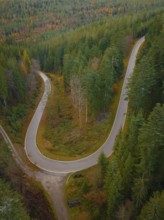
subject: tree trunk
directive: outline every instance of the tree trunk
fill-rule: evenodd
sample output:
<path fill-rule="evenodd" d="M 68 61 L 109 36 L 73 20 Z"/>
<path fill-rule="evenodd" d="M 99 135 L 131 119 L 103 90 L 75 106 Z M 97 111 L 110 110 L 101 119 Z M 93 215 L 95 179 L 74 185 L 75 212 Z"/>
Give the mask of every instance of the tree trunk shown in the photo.
<path fill-rule="evenodd" d="M 88 121 L 88 108 L 87 99 L 85 105 L 86 115 L 85 113 L 86 117 L 85 120 L 87 125 Z"/>

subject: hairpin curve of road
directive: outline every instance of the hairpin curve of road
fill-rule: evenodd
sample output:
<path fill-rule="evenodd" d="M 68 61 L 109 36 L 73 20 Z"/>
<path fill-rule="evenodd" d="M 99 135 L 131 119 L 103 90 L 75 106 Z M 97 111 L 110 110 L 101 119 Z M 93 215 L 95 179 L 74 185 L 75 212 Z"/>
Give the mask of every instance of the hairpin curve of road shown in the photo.
<path fill-rule="evenodd" d="M 146 37 L 142 37 L 135 44 L 131 53 L 126 72 L 123 85 L 117 110 L 114 122 L 110 133 L 105 142 L 97 151 L 90 155 L 84 158 L 76 160 L 70 161 L 63 161 L 55 160 L 48 158 L 41 153 L 38 148 L 36 142 L 37 131 L 39 126 L 40 121 L 44 111 L 49 95 L 51 91 L 51 85 L 49 80 L 47 76 L 42 72 L 38 72 L 38 73 L 44 81 L 45 87 L 44 93 L 32 118 L 27 130 L 25 138 L 25 151 L 27 156 L 30 161 L 42 170 L 49 173 L 54 174 L 65 174 L 85 169 L 90 167 L 96 164 L 99 156 L 102 151 L 109 157 L 112 153 L 115 139 L 119 132 L 124 126 L 127 111 L 128 107 L 128 101 L 125 97 L 127 92 L 127 83 L 133 72 L 135 65 L 136 57 L 140 47 L 143 43 Z"/>

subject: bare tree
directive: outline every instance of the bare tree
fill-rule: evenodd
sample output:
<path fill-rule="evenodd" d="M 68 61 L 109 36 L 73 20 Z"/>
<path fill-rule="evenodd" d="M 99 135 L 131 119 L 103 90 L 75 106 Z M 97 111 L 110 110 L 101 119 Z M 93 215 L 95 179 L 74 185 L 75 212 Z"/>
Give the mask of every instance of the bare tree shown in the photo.
<path fill-rule="evenodd" d="M 73 104 L 78 113 L 79 122 L 79 126 L 81 129 L 82 125 L 82 111 L 84 104 L 85 101 L 84 96 L 84 91 L 81 80 L 80 76 L 76 75 L 73 75 L 70 81 L 71 91 L 71 95 L 73 103 Z"/>

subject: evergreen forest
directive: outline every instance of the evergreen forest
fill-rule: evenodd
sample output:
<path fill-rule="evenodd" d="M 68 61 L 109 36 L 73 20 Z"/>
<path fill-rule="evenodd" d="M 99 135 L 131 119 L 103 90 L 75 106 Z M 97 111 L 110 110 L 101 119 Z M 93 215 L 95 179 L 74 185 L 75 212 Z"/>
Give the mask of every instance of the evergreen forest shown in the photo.
<path fill-rule="evenodd" d="M 125 73 L 132 48 L 138 39 L 145 36 L 145 41 L 138 53 L 134 72 L 127 85 L 128 111 L 124 128 L 120 132 L 116 139 L 112 155 L 108 159 L 104 152 L 100 154 L 97 165 L 86 170 L 70 175 L 64 187 L 65 201 L 70 219 L 103 220 L 162 220 L 164 215 L 164 96 L 164 7 L 163 0 L 79 0 L 46 0 L 0 0 L 0 125 L 4 127 L 25 164 L 30 166 L 24 152 L 24 141 L 26 130 L 43 92 L 44 86 L 38 74 L 39 69 L 50 77 L 52 90 L 40 126 L 37 139 L 39 149 L 44 155 L 53 159 L 66 160 L 79 159 L 95 152 L 104 142 L 108 136 L 114 120 Z M 56 219 L 51 199 L 47 195 L 46 190 L 34 179 L 23 172 L 15 161 L 10 150 L 0 135 L 0 219 L 37 219 Z M 69 208 L 67 201 L 78 198 L 79 204 Z M 35 172 L 37 167 L 32 166 Z M 46 148 L 40 146 L 46 144 Z"/>

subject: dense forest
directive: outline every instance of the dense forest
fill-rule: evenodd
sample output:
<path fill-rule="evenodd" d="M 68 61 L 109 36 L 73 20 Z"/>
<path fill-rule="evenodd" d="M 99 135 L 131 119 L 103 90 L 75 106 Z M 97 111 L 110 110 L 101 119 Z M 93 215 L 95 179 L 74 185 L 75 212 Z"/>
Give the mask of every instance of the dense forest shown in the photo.
<path fill-rule="evenodd" d="M 1 4 L 0 11 L 1 28 L 0 35 L 0 40 L 4 40 L 11 41 L 15 39 L 17 40 L 21 40 L 29 38 L 36 40 L 38 36 L 41 39 L 46 39 L 55 36 L 59 32 L 65 32 L 69 30 L 94 21 L 99 20 L 103 17 L 110 17 L 121 14 L 134 13 L 141 11 L 148 11 L 151 7 L 154 11 L 155 8 L 163 6 L 163 0 L 133 0 L 129 1 L 125 0 L 119 0 L 115 1 L 111 0 L 90 0 L 86 1 L 80 0 L 69 0 L 69 5 L 67 0 L 57 1 L 59 0 L 20 0 L 1 0 L 0 3 Z"/>
<path fill-rule="evenodd" d="M 83 202 L 82 207 L 83 211 L 87 209 L 92 219 L 163 219 L 164 211 L 164 179 L 163 175 L 164 171 L 164 137 L 163 133 L 164 125 L 164 89 L 163 85 L 164 81 L 164 61 L 163 63 L 164 51 L 163 41 L 164 35 L 164 28 L 163 26 L 164 18 L 163 14 L 153 19 L 152 23 L 146 34 L 146 40 L 139 57 L 137 63 L 133 76 L 129 82 L 129 109 L 126 129 L 119 134 L 116 141 L 113 155 L 109 161 L 103 153 L 99 156 L 99 168 L 95 175 L 94 180 L 90 170 L 84 172 L 78 182 L 73 178 L 70 182 L 70 185 L 67 190 L 68 198 L 71 198 L 71 186 L 74 186 L 76 196 L 81 198 Z"/>
<path fill-rule="evenodd" d="M 146 42 L 137 64 L 134 74 L 129 84 L 129 95 L 130 101 L 129 105 L 128 128 L 125 133 L 121 133 L 115 146 L 115 153 L 106 170 L 105 188 L 107 195 L 107 215 L 113 219 L 117 209 L 117 214 L 123 215 L 126 220 L 126 204 L 128 201 L 133 203 L 134 215 L 135 216 L 139 215 L 139 219 L 162 219 L 164 212 L 163 188 L 164 184 L 164 180 L 163 176 L 164 170 L 164 151 L 164 137 L 163 133 L 164 123 L 164 101 L 163 96 L 164 64 L 163 60 L 164 52 L 163 42 L 164 32 L 163 24 L 164 20 L 163 14 L 154 19 L 153 23 L 146 36 Z"/>
<path fill-rule="evenodd" d="M 46 155 L 51 156 L 61 154 L 59 155 L 75 157 L 82 154 L 83 152 L 84 156 L 96 150 L 106 138 L 109 130 L 109 126 L 112 122 L 114 115 L 113 111 L 109 107 L 113 102 L 118 90 L 118 84 L 123 75 L 123 68 L 125 68 L 125 62 L 136 38 L 143 36 L 151 26 L 156 13 L 161 13 L 159 9 L 158 11 L 140 13 L 133 15 L 120 15 L 111 19 L 104 19 L 86 27 L 82 27 L 54 39 L 49 40 L 31 47 L 31 56 L 40 62 L 41 69 L 47 72 L 53 72 L 61 76 L 63 83 L 55 82 L 55 87 L 63 88 L 63 95 L 54 96 L 56 101 L 53 101 L 48 110 L 47 120 L 45 120 L 45 130 L 44 137 L 53 145 L 50 145 Z M 67 101 L 62 101 L 64 96 L 67 96 Z M 97 135 L 101 137 L 97 142 Z M 56 92 L 59 93 L 59 88 Z M 91 147 L 87 148 L 89 144 Z M 56 129 L 54 131 L 54 125 Z"/>
<path fill-rule="evenodd" d="M 0 218 L 5 220 L 10 219 L 16 220 L 20 219 L 24 220 L 29 219 L 34 219 L 43 220 L 47 218 L 51 220 L 55 219 L 49 200 L 47 199 L 47 195 L 43 189 L 40 183 L 37 182 L 32 178 L 24 173 L 20 168 L 13 157 L 11 151 L 7 145 L 4 141 L 0 135 Z"/>
<path fill-rule="evenodd" d="M 5 182 L 0 179 L 0 218 L 3 219 L 20 219 L 29 220 L 29 218 L 26 213 L 22 206 L 23 206 L 21 201 L 21 197 L 19 197 L 16 193 L 11 190 L 9 186 Z"/>
<path fill-rule="evenodd" d="M 42 84 L 36 72 L 40 69 L 49 73 L 52 81 L 55 97 L 47 108 L 44 137 L 52 145 L 49 151 L 53 154 L 57 153 L 60 148 L 68 158 L 95 151 L 106 138 L 115 113 L 113 109 L 113 103 L 117 102 L 119 92 L 130 52 L 135 42 L 139 37 L 146 36 L 145 44 L 141 49 L 133 76 L 129 82 L 128 87 L 129 106 L 126 127 L 117 137 L 112 158 L 108 159 L 101 153 L 98 163 L 98 167 L 84 172 L 78 180 L 73 178 L 71 184 L 66 191 L 68 198 L 74 198 L 76 193 L 82 199 L 79 207 L 72 208 L 72 212 L 87 212 L 90 219 L 162 219 L 164 215 L 164 180 L 163 176 L 164 170 L 164 137 L 163 133 L 164 125 L 164 48 L 163 44 L 164 32 L 163 0 L 109 0 L 90 0 L 86 1 L 78 0 L 63 1 L 51 0 L 0 0 L 0 123 L 5 126 L 14 143 L 18 144 L 22 151 L 24 140 L 24 130 L 40 96 Z M 13 160 L 11 153 L 0 137 L 0 218 L 7 219 L 12 215 L 17 219 L 45 219 L 48 215 L 48 219 L 53 219 L 54 215 L 41 186 L 32 179 L 24 175 Z M 93 173 L 91 182 L 87 172 Z M 6 200 L 10 202 L 6 207 Z M 11 213 L 5 211 L 10 208 Z M 88 145 L 93 145 L 90 150 Z"/>
<path fill-rule="evenodd" d="M 35 68 L 37 64 L 33 61 L 31 61 L 28 55 L 27 50 L 13 45 L 5 45 L 0 42 L 0 61 L 1 59 L 0 68 L 0 107 L 1 115 L 5 117 L 7 121 L 9 126 L 12 128 L 12 132 L 19 133 L 23 123 L 22 118 L 26 115 L 27 111 L 27 98 L 30 97 L 32 98 L 35 94 L 37 87 L 37 82 L 35 72 Z M 31 106 L 33 104 L 31 101 Z"/>

